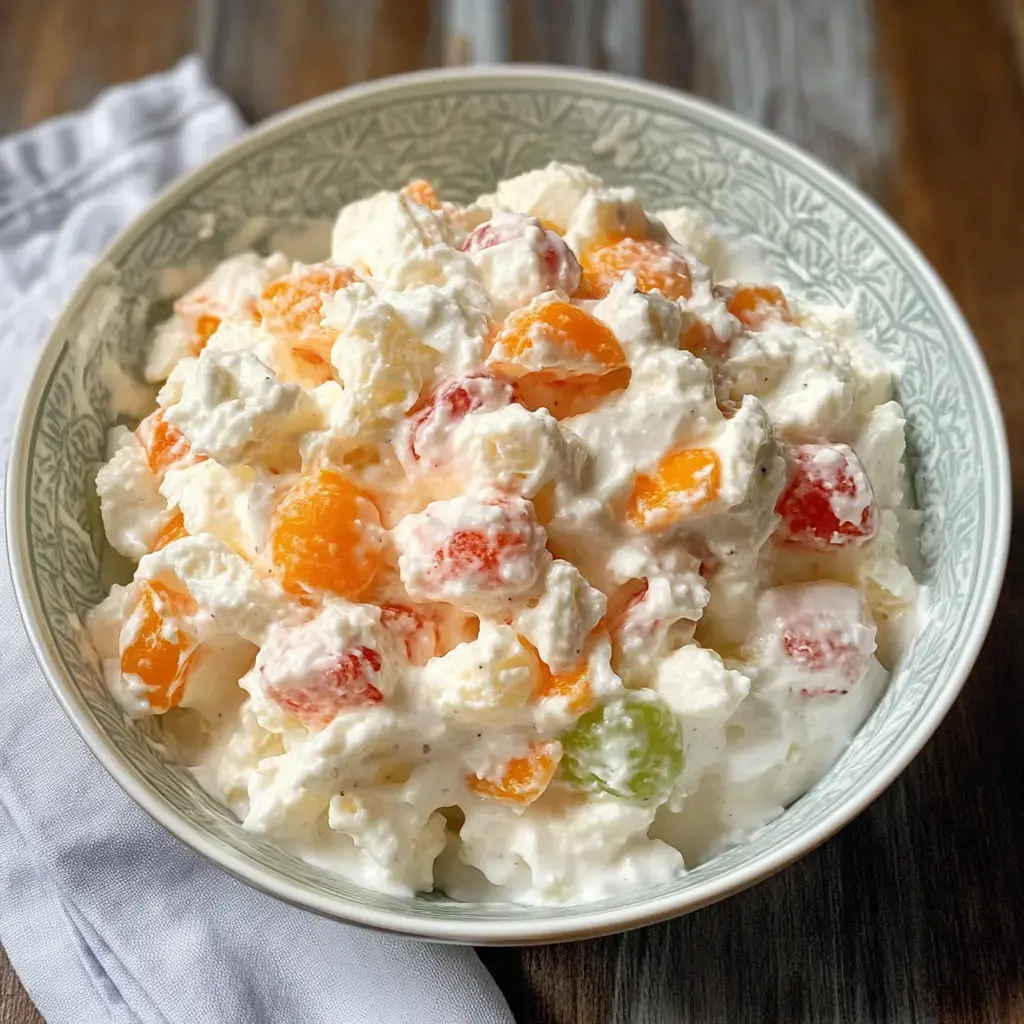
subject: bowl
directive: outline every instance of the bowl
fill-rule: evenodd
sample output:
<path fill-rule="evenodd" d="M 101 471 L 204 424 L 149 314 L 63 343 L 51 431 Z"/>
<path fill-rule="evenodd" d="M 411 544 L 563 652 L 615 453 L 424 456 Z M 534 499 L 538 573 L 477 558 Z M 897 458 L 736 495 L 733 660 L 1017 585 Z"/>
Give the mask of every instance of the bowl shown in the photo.
<path fill-rule="evenodd" d="M 603 74 L 529 67 L 434 71 L 389 79 L 330 95 L 279 117 L 217 157 L 170 190 L 120 236 L 75 293 L 45 347 L 25 402 L 12 449 L 7 508 L 10 563 L 25 625 L 52 690 L 98 759 L 135 801 L 177 837 L 231 873 L 277 897 L 338 919 L 424 938 L 480 945 L 567 940 L 623 930 L 688 912 L 752 885 L 813 849 L 871 802 L 892 782 L 934 731 L 963 685 L 989 624 L 1004 571 L 1010 520 L 1008 455 L 997 400 L 980 352 L 949 294 L 917 250 L 877 208 L 826 168 L 787 144 L 717 109 L 668 90 Z M 853 304 L 862 325 L 901 370 L 897 391 L 907 415 L 910 476 L 922 517 L 920 543 L 928 610 L 878 706 L 830 772 L 812 790 L 748 840 L 665 885 L 582 906 L 544 908 L 456 903 L 439 894 L 404 898 L 370 891 L 316 868 L 243 831 L 228 811 L 205 794 L 185 769 L 164 758 L 150 723 L 129 722 L 109 697 L 81 624 L 84 612 L 102 598 L 116 568 L 105 546 L 94 483 L 108 427 L 133 412 L 125 377 L 139 374 L 148 329 L 168 312 L 170 299 L 233 250 L 277 246 L 308 260 L 325 252 L 331 219 L 342 203 L 425 176 L 445 195 L 465 202 L 505 178 L 554 159 L 585 164 L 614 184 L 634 184 L 650 206 L 688 203 L 758 242 L 772 271 L 814 300 Z"/>

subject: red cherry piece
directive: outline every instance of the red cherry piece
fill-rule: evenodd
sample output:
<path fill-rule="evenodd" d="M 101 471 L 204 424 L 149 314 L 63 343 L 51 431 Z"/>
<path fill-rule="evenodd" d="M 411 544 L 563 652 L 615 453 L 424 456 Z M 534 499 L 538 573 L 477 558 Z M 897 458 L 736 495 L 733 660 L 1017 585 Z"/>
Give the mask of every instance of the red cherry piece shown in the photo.
<path fill-rule="evenodd" d="M 560 288 L 570 295 L 578 286 L 581 272 L 580 265 L 574 254 L 559 234 L 544 227 L 538 219 L 518 214 L 505 213 L 497 215 L 491 220 L 477 226 L 468 236 L 462 246 L 462 251 L 471 254 L 505 243 L 526 237 L 532 227 L 531 240 L 543 268 L 543 284 L 548 289 Z"/>
<path fill-rule="evenodd" d="M 403 643 L 408 659 L 414 664 L 423 664 L 436 654 L 437 642 L 437 628 L 435 623 L 419 612 L 405 605 L 394 603 L 387 603 L 380 606 L 381 624 L 386 631 Z"/>
<path fill-rule="evenodd" d="M 507 559 L 516 557 L 528 551 L 527 538 L 519 533 L 509 531 L 496 533 L 492 537 L 478 530 L 460 530 L 450 535 L 442 546 L 435 551 L 434 558 L 435 565 L 444 573 L 454 577 L 479 574 L 498 584 L 500 580 L 502 564 Z"/>
<path fill-rule="evenodd" d="M 845 444 L 795 446 L 789 457 L 789 479 L 776 504 L 776 512 L 783 518 L 775 537 L 778 542 L 800 547 L 829 550 L 864 541 L 873 537 L 876 529 L 876 516 L 872 488 L 860 461 L 851 447 Z"/>
<path fill-rule="evenodd" d="M 397 528 L 396 541 L 399 548 L 399 570 L 409 596 L 418 601 L 444 601 L 476 613 L 478 602 L 502 602 L 522 594 L 534 586 L 544 560 L 546 535 L 537 520 L 532 502 L 513 496 L 495 496 L 486 500 L 461 498 L 431 503 L 420 513 L 407 517 Z"/>
<path fill-rule="evenodd" d="M 322 729 L 346 709 L 383 702 L 383 695 L 373 681 L 381 673 L 382 661 L 378 652 L 365 645 L 340 655 L 335 663 L 327 669 L 305 680 L 302 684 L 279 688 L 267 684 L 268 695 L 281 707 L 292 714 L 309 729 Z"/>
<path fill-rule="evenodd" d="M 800 688 L 800 696 L 807 697 L 846 694 L 866 671 L 868 657 L 850 637 L 848 631 L 839 625 L 829 616 L 804 615 L 791 622 L 783 633 L 782 644 L 786 657 L 808 671 L 821 672 L 838 670 L 847 685 Z M 835 682 L 835 675 L 829 678 Z"/>
<path fill-rule="evenodd" d="M 479 372 L 448 380 L 438 385 L 421 407 L 410 415 L 408 430 L 408 447 L 413 459 L 419 462 L 423 457 L 424 439 L 427 434 L 438 428 L 456 423 L 472 412 L 483 411 L 495 411 L 512 404 L 516 399 L 515 385 L 511 381 L 492 373 Z"/>

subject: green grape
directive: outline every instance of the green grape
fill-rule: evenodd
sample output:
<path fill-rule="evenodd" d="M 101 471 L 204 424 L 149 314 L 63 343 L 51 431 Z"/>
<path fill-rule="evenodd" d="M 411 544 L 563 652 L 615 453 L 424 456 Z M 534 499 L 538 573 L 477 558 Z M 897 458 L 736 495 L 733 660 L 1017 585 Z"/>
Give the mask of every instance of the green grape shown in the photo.
<path fill-rule="evenodd" d="M 573 784 L 592 789 L 599 789 L 619 797 L 643 800 L 663 799 L 671 789 L 683 768 L 684 756 L 681 732 L 674 714 L 664 701 L 654 693 L 644 696 L 637 692 L 603 706 L 595 708 L 580 718 L 574 728 L 562 738 L 563 756 L 560 766 L 562 777 Z"/>

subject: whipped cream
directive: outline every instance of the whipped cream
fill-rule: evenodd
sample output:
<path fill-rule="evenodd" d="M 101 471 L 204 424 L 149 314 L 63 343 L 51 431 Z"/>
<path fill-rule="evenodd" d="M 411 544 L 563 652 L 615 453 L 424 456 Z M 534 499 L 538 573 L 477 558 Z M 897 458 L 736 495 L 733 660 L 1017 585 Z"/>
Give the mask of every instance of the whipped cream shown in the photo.
<path fill-rule="evenodd" d="M 112 695 L 131 717 L 158 716 L 169 744 L 248 830 L 374 889 L 406 894 L 440 888 L 456 899 L 545 904 L 584 902 L 669 881 L 776 816 L 827 771 L 875 703 L 913 626 L 920 592 L 903 554 L 913 548 L 904 477 L 904 420 L 889 367 L 846 310 L 817 306 L 767 280 L 749 248 L 690 208 L 650 213 L 634 188 L 611 188 L 583 168 L 555 163 L 504 182 L 467 207 L 440 199 L 424 181 L 352 203 L 340 211 L 322 264 L 297 263 L 282 255 L 235 254 L 179 300 L 153 337 L 145 376 L 161 385 L 157 407 L 136 431 L 115 427 L 97 485 L 107 539 L 136 569 L 87 620 Z"/>

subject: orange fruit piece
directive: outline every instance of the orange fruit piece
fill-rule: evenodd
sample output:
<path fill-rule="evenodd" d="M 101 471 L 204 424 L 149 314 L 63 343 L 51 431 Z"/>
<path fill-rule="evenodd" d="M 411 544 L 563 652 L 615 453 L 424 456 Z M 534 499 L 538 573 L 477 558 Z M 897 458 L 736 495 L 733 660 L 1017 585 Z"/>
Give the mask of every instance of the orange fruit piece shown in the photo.
<path fill-rule="evenodd" d="M 791 318 L 787 300 L 782 290 L 773 285 L 752 285 L 746 284 L 731 288 L 716 289 L 720 297 L 724 298 L 728 312 L 739 320 L 747 330 L 759 331 L 771 320 L 776 318 L 787 321 Z"/>
<path fill-rule="evenodd" d="M 593 701 L 593 696 L 590 683 L 588 666 L 586 660 L 576 667 L 561 673 L 553 673 L 543 660 L 538 658 L 540 669 L 535 694 L 538 699 L 550 697 L 561 697 L 566 698 L 568 710 L 581 714 L 590 707 Z"/>
<path fill-rule="evenodd" d="M 679 337 L 679 347 L 698 356 L 708 356 L 714 359 L 725 359 L 729 354 L 730 342 L 720 340 L 710 324 L 691 312 L 685 310 Z"/>
<path fill-rule="evenodd" d="M 327 293 L 333 293 L 353 283 L 357 279 L 353 269 L 327 264 L 318 264 L 304 267 L 268 284 L 257 301 L 257 318 L 270 333 L 293 342 L 306 343 L 332 343 L 333 334 L 321 326 L 323 297 Z"/>
<path fill-rule="evenodd" d="M 638 290 L 642 292 L 658 291 L 667 299 L 689 298 L 692 294 L 692 281 L 689 265 L 683 257 L 657 241 L 625 237 L 607 244 L 593 247 L 583 253 L 580 260 L 582 271 L 581 282 L 577 293 L 578 297 L 597 299 L 604 298 L 628 270 L 635 274 Z"/>
<path fill-rule="evenodd" d="M 285 495 L 275 510 L 271 520 L 269 550 L 274 573 L 285 588 L 296 592 L 325 590 L 353 600 L 364 592 L 373 580 L 381 560 L 381 528 L 378 510 L 369 497 L 346 477 L 331 469 L 323 468 L 301 478 Z"/>
<path fill-rule="evenodd" d="M 165 419 L 165 409 L 158 408 L 139 424 L 136 434 L 145 448 L 148 465 L 154 474 L 162 476 L 165 471 L 190 454 L 190 445 L 184 434 Z"/>
<path fill-rule="evenodd" d="M 556 300 L 519 309 L 510 314 L 496 335 L 488 361 L 491 366 L 517 377 L 539 370 L 550 370 L 563 377 L 609 370 L 625 365 L 625 356 L 613 332 L 606 324 L 570 303 Z M 530 353 L 538 342 L 543 344 L 544 350 L 553 349 L 559 354 L 554 361 L 540 365 L 531 365 Z"/>
<path fill-rule="evenodd" d="M 631 373 L 630 367 L 623 366 L 600 375 L 584 374 L 566 379 L 561 379 L 551 373 L 543 372 L 528 374 L 517 380 L 517 395 L 521 404 L 532 412 L 544 407 L 557 420 L 590 412 L 612 395 L 625 389 L 629 384 Z"/>
<path fill-rule="evenodd" d="M 153 713 L 163 713 L 178 705 L 183 697 L 188 660 L 195 643 L 175 621 L 184 609 L 184 596 L 175 594 L 161 583 L 141 579 L 132 586 L 131 611 L 121 633 L 120 644 L 121 673 L 125 675 L 136 675 L 148 689 L 146 698 Z"/>
<path fill-rule="evenodd" d="M 556 742 L 536 742 L 531 745 L 527 754 L 510 760 L 504 767 L 501 776 L 496 780 L 481 778 L 476 775 L 467 776 L 466 782 L 470 789 L 479 794 L 528 806 L 539 798 L 547 787 L 554 775 L 561 756 L 561 745 Z"/>
<path fill-rule="evenodd" d="M 433 210 L 442 210 L 442 205 L 432 185 L 424 179 L 413 179 L 401 191 L 416 203 Z"/>
<path fill-rule="evenodd" d="M 637 527 L 647 530 L 669 525 L 694 514 L 714 500 L 721 486 L 721 464 L 716 452 L 707 448 L 690 448 L 673 451 L 662 460 L 653 475 L 640 475 L 636 478 L 627 509 L 627 518 Z"/>
<path fill-rule="evenodd" d="M 203 350 L 211 337 L 221 324 L 221 318 L 212 314 L 204 313 L 198 316 L 195 323 L 193 339 L 189 347 L 189 355 L 198 356 Z"/>
<path fill-rule="evenodd" d="M 176 508 L 161 530 L 151 551 L 159 551 L 175 540 L 189 536 L 185 526 L 181 509 Z"/>

